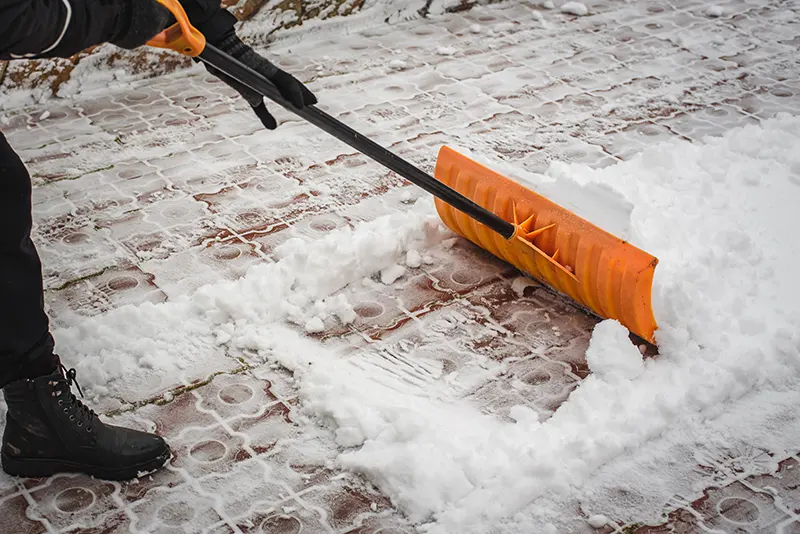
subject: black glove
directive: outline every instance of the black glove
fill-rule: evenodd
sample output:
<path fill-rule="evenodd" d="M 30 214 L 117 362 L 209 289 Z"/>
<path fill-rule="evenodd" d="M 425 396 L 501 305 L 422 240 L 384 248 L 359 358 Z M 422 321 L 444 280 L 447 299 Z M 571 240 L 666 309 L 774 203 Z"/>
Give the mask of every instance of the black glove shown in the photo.
<path fill-rule="evenodd" d="M 280 69 L 263 57 L 258 54 L 249 46 L 242 42 L 234 32 L 230 32 L 227 36 L 221 39 L 215 46 L 261 74 L 274 84 L 282 96 L 297 108 L 317 104 L 317 99 L 309 89 L 292 75 Z M 206 65 L 209 72 L 216 76 L 233 88 L 248 102 L 262 123 L 267 129 L 274 130 L 277 126 L 277 122 L 267 109 L 262 95 L 224 74 L 211 66 Z"/>
<path fill-rule="evenodd" d="M 155 0 L 130 0 L 124 3 L 124 8 L 119 17 L 120 30 L 108 41 L 117 46 L 127 49 L 133 49 L 143 45 L 167 27 L 172 16 L 168 9 Z"/>

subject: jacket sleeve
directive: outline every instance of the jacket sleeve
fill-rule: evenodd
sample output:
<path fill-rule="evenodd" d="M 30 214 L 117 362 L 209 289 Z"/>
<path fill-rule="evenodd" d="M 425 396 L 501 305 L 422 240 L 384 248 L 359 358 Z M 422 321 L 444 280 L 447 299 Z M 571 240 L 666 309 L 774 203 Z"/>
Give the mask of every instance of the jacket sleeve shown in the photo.
<path fill-rule="evenodd" d="M 213 44 L 219 42 L 230 33 L 234 30 L 234 26 L 237 21 L 236 17 L 226 10 L 221 7 L 221 0 L 181 0 L 181 3 L 184 8 L 191 23 L 206 37 L 207 41 Z"/>
<path fill-rule="evenodd" d="M 0 59 L 64 57 L 69 57 L 91 46 L 106 42 L 113 42 L 127 48 L 139 46 L 165 26 L 170 15 L 152 0 L 0 0 Z M 206 37 L 210 42 L 217 42 L 233 30 L 236 19 L 231 13 L 221 7 L 219 0 L 183 0 L 183 4 L 191 21 Z M 162 21 L 160 10 L 165 13 Z M 156 5 L 159 12 L 153 10 Z"/>
<path fill-rule="evenodd" d="M 0 59 L 60 57 L 68 57 L 90 46 L 111 40 L 125 30 L 126 19 L 130 17 L 130 0 L 0 0 Z"/>

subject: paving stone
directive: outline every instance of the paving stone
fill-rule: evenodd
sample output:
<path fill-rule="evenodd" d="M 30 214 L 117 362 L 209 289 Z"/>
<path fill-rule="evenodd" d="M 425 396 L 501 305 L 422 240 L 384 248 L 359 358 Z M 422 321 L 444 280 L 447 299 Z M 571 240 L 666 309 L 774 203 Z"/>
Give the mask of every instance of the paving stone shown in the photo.
<path fill-rule="evenodd" d="M 800 30 L 785 1 L 721 0 L 722 17 L 710 17 L 703 0 L 589 2 L 589 16 L 575 17 L 528 3 L 509 3 L 386 26 L 303 44 L 275 61 L 313 87 L 322 108 L 430 172 L 440 146 L 449 144 L 489 151 L 527 171 L 544 172 L 551 161 L 579 162 L 597 169 L 631 157 L 657 142 L 674 139 L 694 141 L 786 112 L 800 114 Z M 406 208 L 427 194 L 338 141 L 271 105 L 282 126 L 268 133 L 234 91 L 205 73 L 192 71 L 190 81 L 172 76 L 72 101 L 7 113 L 1 128 L 31 170 L 34 182 L 35 237 L 43 258 L 47 305 L 56 326 L 66 327 L 127 304 L 169 302 L 208 283 L 238 279 L 252 266 L 275 260 L 275 249 L 293 236 L 311 240 Z M 254 354 L 218 352 L 183 374 L 181 384 L 155 376 L 139 392 L 99 400 L 93 407 L 118 413 L 109 420 L 160 433 L 172 443 L 174 456 L 166 468 L 133 482 L 109 483 L 71 474 L 36 480 L 0 476 L 0 532 L 152 532 L 401 534 L 415 531 L 387 499 L 358 476 L 339 471 L 333 431 L 306 419 L 292 373 Z M 392 285 L 381 284 L 379 274 L 343 290 L 358 316 L 350 325 L 331 319 L 319 341 L 335 354 L 390 373 L 410 384 L 429 387 L 459 376 L 459 397 L 504 421 L 511 406 L 528 406 L 546 420 L 590 372 L 583 356 L 597 319 L 469 243 L 459 239 L 443 254 L 408 270 Z M 800 532 L 797 457 L 773 458 L 767 461 L 721 452 L 697 468 L 708 477 L 696 494 L 670 500 L 660 524 L 613 525 L 595 532 Z"/>

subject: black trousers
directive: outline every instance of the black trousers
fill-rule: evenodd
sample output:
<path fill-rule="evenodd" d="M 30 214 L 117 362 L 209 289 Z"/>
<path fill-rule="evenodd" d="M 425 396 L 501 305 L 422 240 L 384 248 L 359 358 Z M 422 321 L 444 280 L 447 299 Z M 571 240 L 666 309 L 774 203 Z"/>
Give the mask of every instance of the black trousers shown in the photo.
<path fill-rule="evenodd" d="M 53 366 L 53 354 L 54 342 L 49 330 L 49 321 L 44 309 L 42 270 L 39 256 L 31 239 L 32 213 L 31 195 L 32 189 L 30 176 L 22 161 L 9 145 L 5 137 L 0 132 L 0 387 L 17 379 L 38 376 Z"/>

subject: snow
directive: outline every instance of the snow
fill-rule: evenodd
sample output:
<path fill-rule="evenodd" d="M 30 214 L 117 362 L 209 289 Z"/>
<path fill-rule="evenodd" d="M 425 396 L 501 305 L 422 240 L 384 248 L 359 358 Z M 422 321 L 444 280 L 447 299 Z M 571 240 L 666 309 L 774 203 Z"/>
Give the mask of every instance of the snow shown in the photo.
<path fill-rule="evenodd" d="M 792 262 L 800 250 L 785 232 L 800 222 L 792 206 L 799 195 L 791 181 L 800 151 L 800 119 L 786 116 L 757 127 L 742 128 L 701 145 L 678 142 L 651 147 L 633 160 L 599 170 L 573 165 L 561 171 L 571 173 L 577 182 L 598 181 L 609 184 L 633 203 L 632 228 L 642 243 L 661 257 L 656 287 L 660 356 L 643 364 L 640 353 L 614 321 L 599 324 L 587 356 L 596 373 L 585 380 L 551 419 L 541 424 L 513 409 L 514 425 L 503 424 L 459 402 L 445 402 L 378 383 L 367 373 L 346 372 L 347 380 L 338 381 L 334 370 L 317 367 L 305 377 L 302 388 L 307 409 L 334 423 L 350 445 L 362 440 L 361 448 L 341 454 L 340 464 L 367 476 L 416 520 L 433 515 L 439 519 L 429 532 L 449 532 L 486 524 L 525 510 L 528 503 L 551 492 L 565 491 L 629 448 L 635 448 L 666 429 L 679 425 L 689 414 L 720 405 L 770 383 L 779 389 L 798 377 L 800 366 L 800 316 L 794 296 L 798 295 Z M 743 179 L 755 172 L 769 172 L 770 179 L 753 188 Z M 735 214 L 747 213 L 746 221 Z"/>
<path fill-rule="evenodd" d="M 561 6 L 561 12 L 575 15 L 580 16 L 584 16 L 588 14 L 588 9 L 585 4 L 578 2 L 567 2 Z"/>
<path fill-rule="evenodd" d="M 305 331 L 312 334 L 315 333 L 320 333 L 325 331 L 325 326 L 321 318 L 315 316 L 305 323 Z"/>
<path fill-rule="evenodd" d="M 511 407 L 509 423 L 483 413 L 457 395 L 448 381 L 420 385 L 406 382 L 367 360 L 334 358 L 325 348 L 286 325 L 300 322 L 310 333 L 324 330 L 316 304 L 377 271 L 385 285 L 395 282 L 406 269 L 398 262 L 410 252 L 455 245 L 453 239 L 425 241 L 435 213 L 429 200 L 418 202 L 411 211 L 329 233 L 318 241 L 291 240 L 278 248 L 278 263 L 254 266 L 243 279 L 202 288 L 191 297 L 163 304 L 122 308 L 56 333 L 60 345 L 77 356 L 79 372 L 89 387 L 117 379 L 134 380 L 144 357 L 155 368 L 165 372 L 215 343 L 212 332 L 231 349 L 250 350 L 295 372 L 304 414 L 334 427 L 341 466 L 366 476 L 414 521 L 437 520 L 424 526 L 424 532 L 481 532 L 483 527 L 512 516 L 521 524 L 536 524 L 548 495 L 570 495 L 570 488 L 585 485 L 593 473 L 622 454 L 691 419 L 690 414 L 713 409 L 759 390 L 783 391 L 800 377 L 800 315 L 795 264 L 800 248 L 792 233 L 799 224 L 797 175 L 800 168 L 800 119 L 786 115 L 695 144 L 679 141 L 651 146 L 632 159 L 602 169 L 560 164 L 552 171 L 580 185 L 600 184 L 629 202 L 630 232 L 637 242 L 660 258 L 654 289 L 660 356 L 645 362 L 620 325 L 610 320 L 597 326 L 586 356 L 593 372 L 549 420 L 542 422 L 526 408 Z M 724 430 L 735 435 L 742 420 Z"/>
<path fill-rule="evenodd" d="M 406 255 L 405 263 L 407 267 L 412 268 L 418 268 L 423 264 L 423 259 L 419 251 L 415 250 L 409 250 Z"/>
<path fill-rule="evenodd" d="M 519 424 L 526 424 L 530 426 L 535 426 L 535 424 L 539 422 L 539 414 L 528 406 L 520 405 L 514 405 L 509 410 L 509 417 Z"/>
<path fill-rule="evenodd" d="M 356 232 L 348 228 L 329 233 L 322 239 L 311 244 L 299 238 L 290 239 L 276 249 L 279 262 L 255 265 L 242 279 L 203 287 L 193 294 L 161 304 L 147 304 L 118 308 L 105 315 L 87 319 L 74 327 L 54 331 L 60 346 L 73 355 L 82 380 L 88 389 L 114 382 L 123 377 L 127 388 L 148 375 L 144 366 L 169 375 L 177 375 L 194 361 L 217 351 L 220 343 L 238 349 L 260 350 L 265 338 L 259 335 L 259 327 L 286 320 L 316 334 L 324 330 L 319 313 L 337 315 L 350 322 L 354 317 L 345 298 L 327 299 L 349 284 L 385 270 L 390 271 L 384 283 L 392 283 L 405 268 L 397 264 L 409 248 L 420 249 L 437 242 L 439 233 L 424 231 L 434 218 L 432 203 L 421 202 L 405 213 L 386 216 L 362 225 Z"/>
<path fill-rule="evenodd" d="M 404 266 L 398 264 L 394 264 L 382 270 L 380 275 L 382 283 L 386 285 L 391 285 L 404 274 L 406 269 Z"/>
<path fill-rule="evenodd" d="M 629 342 L 628 331 L 619 322 L 612 320 L 607 320 L 598 324 L 594 329 L 589 348 L 586 353 L 587 362 L 593 374 L 602 380 L 612 380 L 617 379 L 632 380 L 638 377 L 644 370 L 642 355 L 637 347 Z"/>
<path fill-rule="evenodd" d="M 609 521 L 605 516 L 597 514 L 599 515 L 593 515 L 588 518 L 587 522 L 592 528 L 599 529 L 607 525 Z"/>
<path fill-rule="evenodd" d="M 681 490 L 696 461 L 684 451 L 743 441 L 760 443 L 770 450 L 794 450 L 799 437 L 793 417 L 800 398 L 800 287 L 795 273 L 800 246 L 794 234 L 800 223 L 800 118 L 785 115 L 696 143 L 680 141 L 650 145 L 634 157 L 600 169 L 555 160 L 542 175 L 497 160 L 491 152 L 474 149 L 474 156 L 659 257 L 654 289 L 660 355 L 644 360 L 619 323 L 604 320 L 595 327 L 586 357 L 592 373 L 549 420 L 528 406 L 514 405 L 496 415 L 483 412 L 465 397 L 470 381 L 429 368 L 430 381 L 398 374 L 374 354 L 342 355 L 308 335 L 358 320 L 348 295 L 356 288 L 401 284 L 407 270 L 434 264 L 442 254 L 456 254 L 461 240 L 442 230 L 428 197 L 402 212 L 328 232 L 323 238 L 306 236 L 285 242 L 275 250 L 276 262 L 259 263 L 238 280 L 213 284 L 165 303 L 123 307 L 55 332 L 60 349 L 77 365 L 83 387 L 95 395 L 114 395 L 121 387 L 136 387 L 154 374 L 180 376 L 206 354 L 244 355 L 294 372 L 302 413 L 309 422 L 333 429 L 339 450 L 338 466 L 363 474 L 426 532 L 484 532 L 500 523 L 523 532 L 559 532 L 564 503 L 580 500 L 616 519 L 634 512 L 607 489 L 623 486 L 646 501 L 641 507 L 660 512 L 664 501 Z M 476 354 L 468 354 L 483 379 L 497 376 L 507 369 Z M 518 295 L 539 284 L 521 277 L 510 284 Z M 607 516 L 588 515 L 588 525 L 598 529 L 609 523 Z M 407 366 L 432 364 L 411 354 Z M 405 69 L 405 61 L 393 60 L 389 67 Z"/>

